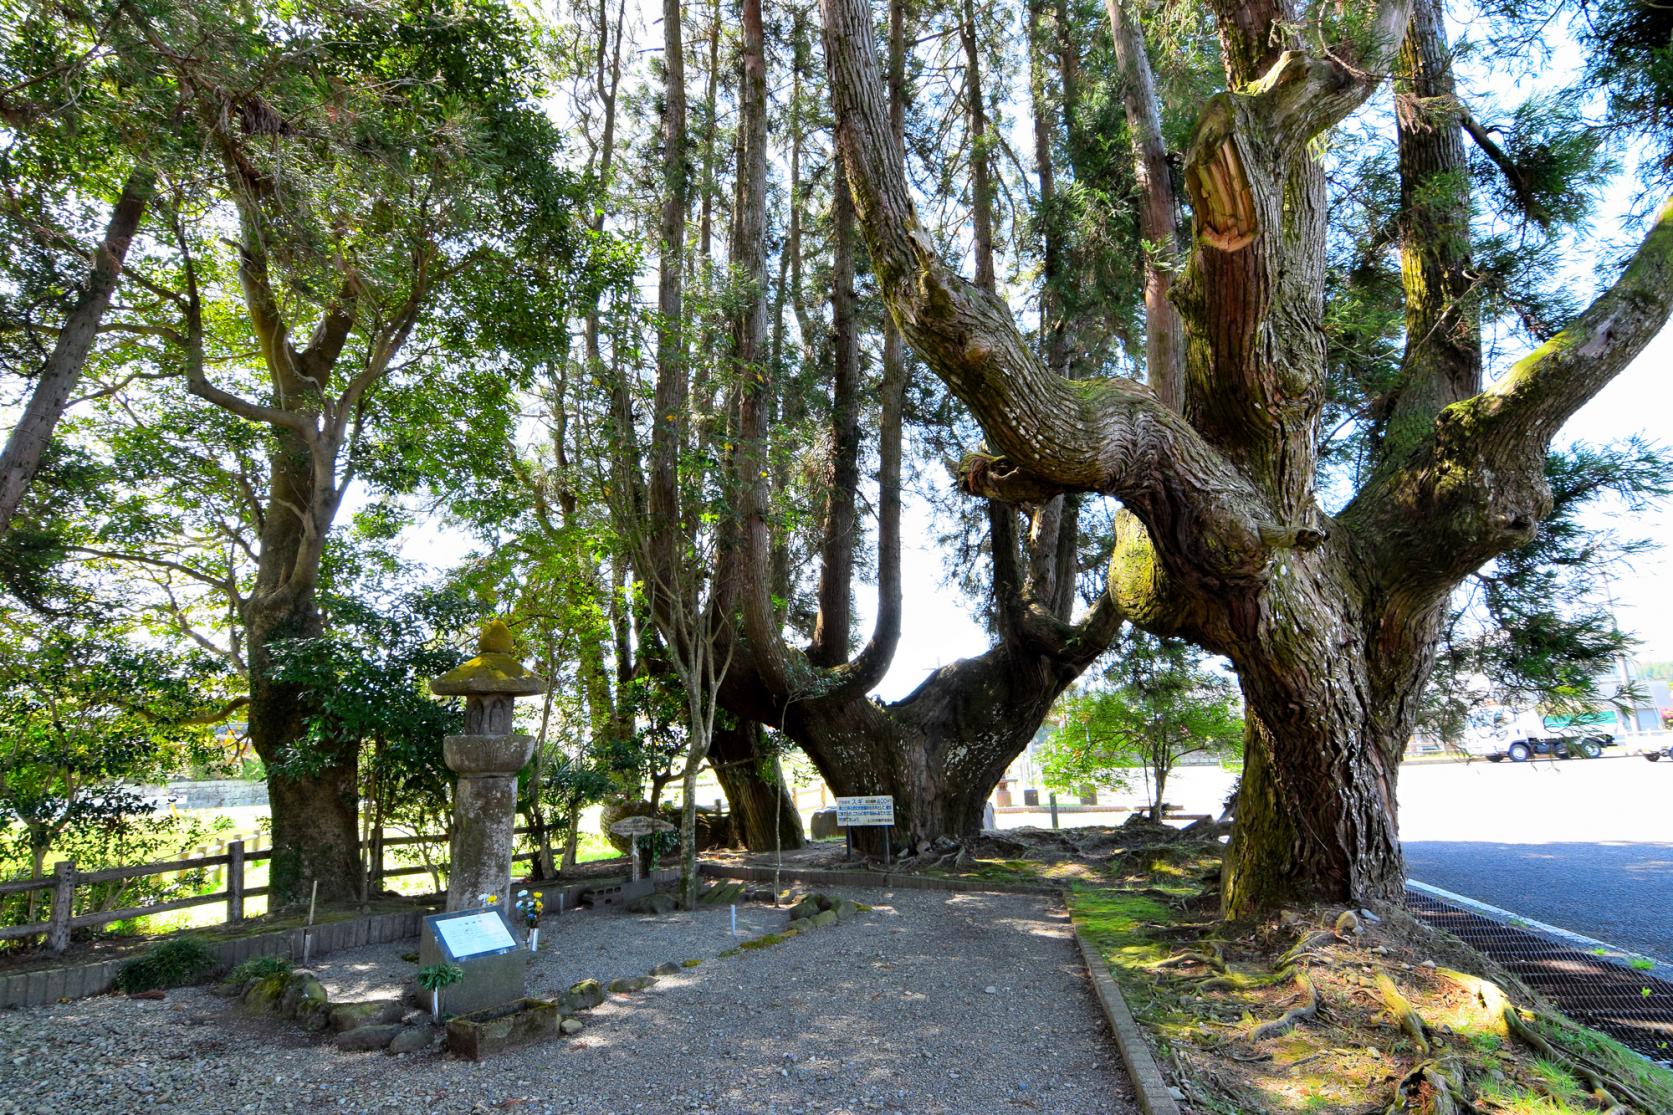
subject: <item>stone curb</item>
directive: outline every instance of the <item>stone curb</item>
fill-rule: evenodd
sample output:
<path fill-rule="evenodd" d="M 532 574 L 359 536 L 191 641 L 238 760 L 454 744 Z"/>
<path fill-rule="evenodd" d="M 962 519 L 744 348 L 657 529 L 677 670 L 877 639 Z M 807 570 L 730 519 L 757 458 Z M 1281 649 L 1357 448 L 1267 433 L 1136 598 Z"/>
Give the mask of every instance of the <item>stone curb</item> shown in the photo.
<path fill-rule="evenodd" d="M 1024 884 L 930 877 L 905 874 L 786 867 L 776 872 L 781 879 L 795 882 L 874 889 L 908 889 L 961 892 L 1009 893 L 1062 898 L 1062 887 L 1045 884 Z M 776 874 L 774 868 L 701 862 L 698 873 L 705 876 L 738 879 L 754 882 L 771 882 Z"/>
<path fill-rule="evenodd" d="M 1156 1062 L 1140 1025 L 1133 1016 L 1104 959 L 1077 925 L 1074 933 L 1095 991 L 1128 1072 L 1140 1108 L 1144 1115 L 1182 1115 Z"/>
<path fill-rule="evenodd" d="M 91 964 L 36 970 L 0 977 L 0 1009 L 47 1006 L 61 999 L 76 999 L 109 992 L 123 964 L 137 954 Z M 310 959 L 343 949 L 403 940 L 417 935 L 424 910 L 412 910 L 318 924 L 311 929 Z M 300 964 L 303 952 L 304 929 L 298 928 L 206 943 L 226 969 L 257 956 L 279 956 Z"/>
<path fill-rule="evenodd" d="M 1140 1024 L 1135 1019 L 1105 961 L 1077 925 L 1073 931 L 1086 969 L 1144 1115 L 1183 1115 L 1156 1062 Z M 862 871 L 834 871 L 818 869 L 783 869 L 779 876 L 797 882 L 856 887 L 1009 893 L 1053 897 L 1068 904 L 1064 889 L 1045 885 L 993 883 L 968 880 L 895 875 Z M 703 862 L 699 867 L 700 874 L 760 881 L 773 879 L 773 869 Z"/>

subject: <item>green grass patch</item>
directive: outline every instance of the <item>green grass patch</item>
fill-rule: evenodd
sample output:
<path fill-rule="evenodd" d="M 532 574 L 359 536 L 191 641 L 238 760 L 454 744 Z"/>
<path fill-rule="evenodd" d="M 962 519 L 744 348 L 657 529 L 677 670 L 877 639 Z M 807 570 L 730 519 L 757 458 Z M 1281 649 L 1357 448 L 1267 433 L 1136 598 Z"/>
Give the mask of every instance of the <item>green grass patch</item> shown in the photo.
<path fill-rule="evenodd" d="M 1602 1033 L 1576 1026 L 1567 1022 L 1542 1016 L 1535 1026 L 1557 1048 L 1578 1055 L 1631 1088 L 1637 1096 L 1659 1111 L 1673 1112 L 1673 1073 L 1644 1058 Z"/>
<path fill-rule="evenodd" d="M 691 969 L 699 966 L 704 962 L 699 958 L 692 958 L 681 961 L 681 968 Z"/>
<path fill-rule="evenodd" d="M 115 989 L 128 993 L 185 986 L 203 981 L 218 967 L 219 962 L 214 952 L 199 940 L 191 937 L 181 937 L 156 943 L 143 954 L 123 964 L 114 982 Z"/>
<path fill-rule="evenodd" d="M 1647 958 L 1638 957 L 1628 960 L 1629 967 L 1637 970 L 1648 971 L 1655 969 L 1655 962 Z"/>
<path fill-rule="evenodd" d="M 263 956 L 250 959 L 234 967 L 226 978 L 229 983 L 241 984 L 250 979 L 264 979 L 281 975 L 288 975 L 292 966 L 288 960 L 275 956 Z"/>
<path fill-rule="evenodd" d="M 757 950 L 767 948 L 779 944 L 788 939 L 784 934 L 770 933 L 759 937 L 746 940 L 740 942 L 739 948 L 746 950 Z"/>
<path fill-rule="evenodd" d="M 1105 888 L 1074 887 L 1070 892 L 1068 902 L 1071 914 L 1076 924 L 1093 942 L 1102 946 L 1128 947 L 1149 941 L 1148 925 L 1171 922 L 1173 915 L 1167 907 L 1151 897 Z"/>
<path fill-rule="evenodd" d="M 722 951 L 718 955 L 719 958 L 727 958 L 734 957 L 740 954 L 741 949 L 737 947 L 733 947 Z"/>

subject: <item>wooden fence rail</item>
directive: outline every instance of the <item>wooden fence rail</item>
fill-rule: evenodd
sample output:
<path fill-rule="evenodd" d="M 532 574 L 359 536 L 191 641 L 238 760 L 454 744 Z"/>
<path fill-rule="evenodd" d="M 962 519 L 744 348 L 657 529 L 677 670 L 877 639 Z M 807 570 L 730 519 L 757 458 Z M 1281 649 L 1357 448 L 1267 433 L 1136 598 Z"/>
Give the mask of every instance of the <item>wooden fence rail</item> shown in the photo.
<path fill-rule="evenodd" d="M 225 924 L 239 924 L 245 919 L 245 900 L 269 894 L 269 887 L 246 887 L 246 870 L 250 864 L 272 858 L 271 848 L 247 847 L 242 839 L 228 842 L 224 853 L 84 872 L 77 871 L 73 860 L 58 861 L 50 877 L 0 883 L 0 896 L 46 890 L 52 893 L 48 920 L 0 927 L 0 941 L 44 935 L 48 951 L 62 954 L 69 946 L 72 929 L 96 927 L 134 918 L 217 903 L 226 904 Z M 225 866 L 225 889 L 142 906 L 74 914 L 75 891 L 80 886 L 124 881 L 166 873 L 195 871 Z M 383 863 L 383 849 L 395 846 L 448 842 L 447 834 L 387 836 L 380 832 L 360 844 L 361 851 L 373 850 L 375 862 L 371 866 L 369 885 L 374 890 L 385 880 L 447 869 L 448 861 L 389 869 Z M 533 851 L 513 855 L 513 863 L 536 860 L 539 852 Z M 513 835 L 528 835 L 529 828 L 517 828 Z"/>

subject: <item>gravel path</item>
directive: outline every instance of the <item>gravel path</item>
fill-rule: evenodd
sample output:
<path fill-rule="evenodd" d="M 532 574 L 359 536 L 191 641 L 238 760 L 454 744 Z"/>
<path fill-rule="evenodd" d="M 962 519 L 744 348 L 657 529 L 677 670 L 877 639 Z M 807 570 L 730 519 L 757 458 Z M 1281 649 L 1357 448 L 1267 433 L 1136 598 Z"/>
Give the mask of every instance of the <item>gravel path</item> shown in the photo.
<path fill-rule="evenodd" d="M 850 896 L 877 908 L 845 923 L 663 978 L 648 992 L 612 999 L 582 1016 L 588 1028 L 578 1037 L 531 1047 L 479 1065 L 435 1055 L 344 1054 L 277 1021 L 253 1017 L 199 989 L 174 992 L 158 1003 L 110 996 L 0 1015 L 0 1112 L 460 1112 L 464 1111 L 585 1112 L 843 1113 L 880 1110 L 931 1113 L 1050 1112 L 1065 1115 L 1133 1112 L 1132 1097 L 1083 972 L 1063 912 L 1038 899 L 1019 896 L 855 891 Z M 548 924 L 549 943 L 530 979 L 536 995 L 583 977 L 641 974 L 658 961 L 714 956 L 729 945 L 723 909 L 654 920 L 586 912 Z M 376 946 L 326 957 L 321 976 L 337 988 L 382 992 L 413 970 L 398 955 L 410 946 Z M 739 907 L 740 927 L 775 928 L 785 914 L 763 907 Z"/>

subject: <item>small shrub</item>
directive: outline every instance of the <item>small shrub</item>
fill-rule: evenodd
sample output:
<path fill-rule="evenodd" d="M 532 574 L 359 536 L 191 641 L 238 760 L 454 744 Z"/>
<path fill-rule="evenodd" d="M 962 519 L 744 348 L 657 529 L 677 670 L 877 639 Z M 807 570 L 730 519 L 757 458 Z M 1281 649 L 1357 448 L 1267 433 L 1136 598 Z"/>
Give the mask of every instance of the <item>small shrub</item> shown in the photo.
<path fill-rule="evenodd" d="M 125 962 L 113 984 L 117 990 L 130 993 L 149 990 L 184 986 L 203 981 L 218 967 L 219 962 L 215 954 L 199 940 L 191 937 L 179 937 L 155 944 L 142 955 Z"/>
<path fill-rule="evenodd" d="M 228 982 L 239 984 L 251 979 L 265 979 L 273 976 L 287 975 L 292 967 L 289 961 L 276 956 L 263 956 L 253 958 L 242 963 L 233 968 L 227 978 Z"/>

